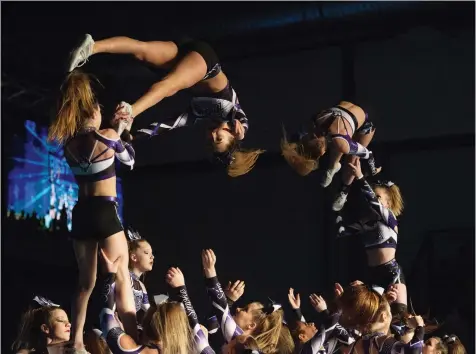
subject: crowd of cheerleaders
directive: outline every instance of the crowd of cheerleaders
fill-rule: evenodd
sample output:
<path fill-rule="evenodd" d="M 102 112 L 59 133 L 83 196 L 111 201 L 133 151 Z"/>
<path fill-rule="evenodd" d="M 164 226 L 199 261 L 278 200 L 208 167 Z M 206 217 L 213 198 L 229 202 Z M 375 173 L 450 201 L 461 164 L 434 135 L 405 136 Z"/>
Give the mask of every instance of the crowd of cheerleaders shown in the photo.
<path fill-rule="evenodd" d="M 66 159 L 76 178 L 80 196 L 74 208 L 71 236 L 79 270 L 78 289 L 73 300 L 71 324 L 65 311 L 45 298 L 35 297 L 36 306 L 24 314 L 19 335 L 13 347 L 16 353 L 108 353 L 153 353 L 176 354 L 201 353 L 336 353 L 427 353 L 466 353 L 462 343 L 455 335 L 431 338 L 432 324 L 408 309 L 404 274 L 395 259 L 398 234 L 397 217 L 403 212 L 403 203 L 399 188 L 390 181 L 369 184 L 365 176 L 374 176 L 381 171 L 367 147 L 376 131 L 363 109 L 355 104 L 344 101 L 313 116 L 300 132 L 289 137 L 285 132 L 281 142 L 282 154 L 290 166 L 302 177 L 318 169 L 319 159 L 328 152 L 330 165 L 324 170 L 321 185 L 327 188 L 340 168 L 343 156 L 342 186 L 331 207 L 340 213 L 346 202 L 350 186 L 354 181 L 362 196 L 363 204 L 353 218 L 337 216 L 337 237 L 359 237 L 367 254 L 368 272 L 363 278 L 367 282 L 356 281 L 344 288 L 336 283 L 334 299 L 325 300 L 314 293 L 308 298 L 316 312 L 309 315 L 315 322 L 307 321 L 300 311 L 301 298 L 290 288 L 288 296 L 293 312 L 285 316 L 283 308 L 273 301 L 253 302 L 240 309 L 234 305 L 244 292 L 245 282 L 237 281 L 222 288 L 215 269 L 216 257 L 212 250 L 202 251 L 202 263 L 212 314 L 200 323 L 187 292 L 184 277 L 179 268 L 170 268 L 165 275 L 170 293 L 149 299 L 140 275 L 152 270 L 154 258 L 151 245 L 134 231 L 128 230 L 129 242 L 117 212 L 115 158 L 132 169 L 135 159 L 133 141 L 203 121 L 208 127 L 208 143 L 214 157 L 225 166 L 230 176 L 237 177 L 250 171 L 263 151 L 259 149 L 244 149 L 239 146 L 248 131 L 248 120 L 212 48 L 205 43 L 193 40 L 144 42 L 125 37 L 115 37 L 97 41 L 88 34 L 71 53 L 68 76 L 62 87 L 58 112 L 49 129 L 49 138 L 63 144 Z M 97 53 L 131 54 L 153 68 L 169 70 L 168 74 L 131 105 L 124 102 L 119 104 L 108 128 L 101 128 L 103 120 L 90 76 L 76 69 Z M 193 97 L 188 110 L 177 117 L 131 133 L 132 124 L 142 112 L 180 90 L 192 88 Z M 85 330 L 86 314 L 90 297 L 97 281 L 101 306 L 95 331 Z M 103 272 L 97 280 L 97 262 L 102 265 Z"/>
<path fill-rule="evenodd" d="M 101 249 L 99 258 L 104 271 L 98 280 L 100 310 L 97 314 L 96 328 L 85 331 L 83 349 L 71 348 L 70 336 L 71 324 L 65 311 L 58 305 L 38 295 L 34 299 L 34 306 L 24 314 L 20 332 L 13 348 L 16 353 L 52 353 L 79 352 L 95 354 L 104 353 L 122 354 L 131 353 L 172 353 L 176 354 L 193 353 L 201 354 L 220 353 L 354 353 L 467 353 L 457 335 L 435 337 L 430 334 L 435 328 L 399 304 L 406 295 L 398 283 L 392 284 L 384 291 L 381 287 L 356 281 L 344 288 L 339 283 L 334 286 L 335 297 L 327 301 L 321 296 L 312 293 L 308 298 L 315 311 L 304 317 L 300 310 L 301 302 L 300 296 L 291 287 L 288 294 L 289 303 L 292 310 L 285 314 L 282 305 L 268 299 L 264 302 L 252 302 L 239 309 L 235 304 L 244 293 L 246 282 L 238 280 L 222 288 L 218 278 L 216 268 L 216 257 L 212 249 L 202 250 L 202 267 L 204 274 L 205 286 L 210 302 L 210 312 L 200 322 L 188 294 L 184 275 L 178 267 L 172 267 L 166 273 L 165 279 L 168 286 L 168 295 L 159 295 L 150 300 L 141 276 L 152 270 L 154 257 L 151 245 L 135 231 L 128 230 L 129 239 L 129 260 L 130 272 L 127 279 L 120 279 L 117 261 L 111 262 Z M 132 290 L 129 294 L 133 297 L 138 322 L 133 333 L 126 332 L 117 312 L 116 283 L 125 280 Z"/>

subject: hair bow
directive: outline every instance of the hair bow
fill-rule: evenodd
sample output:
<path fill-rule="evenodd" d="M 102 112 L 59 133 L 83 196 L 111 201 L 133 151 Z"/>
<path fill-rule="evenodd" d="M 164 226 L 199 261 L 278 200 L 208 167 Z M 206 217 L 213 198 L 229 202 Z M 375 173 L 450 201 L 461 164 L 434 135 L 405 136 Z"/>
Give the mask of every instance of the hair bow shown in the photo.
<path fill-rule="evenodd" d="M 381 296 L 383 296 L 385 289 L 377 285 L 368 285 L 367 287 L 369 290 L 374 292 Z"/>
<path fill-rule="evenodd" d="M 377 180 L 376 185 L 388 187 L 389 188 L 396 184 L 395 183 L 391 181 L 378 181 Z"/>
<path fill-rule="evenodd" d="M 455 343 L 455 342 L 457 338 L 455 335 L 449 335 L 451 336 L 446 335 L 442 337 L 443 341 L 447 344 L 451 344 Z"/>
<path fill-rule="evenodd" d="M 50 300 L 42 296 L 36 295 L 33 300 L 34 301 L 42 307 L 60 307 L 60 305 L 54 303 Z"/>
<path fill-rule="evenodd" d="M 262 309 L 262 310 L 265 314 L 269 315 L 278 310 L 282 308 L 282 305 L 273 301 L 272 299 L 268 298 L 268 302 Z"/>
<path fill-rule="evenodd" d="M 127 235 L 130 241 L 138 240 L 142 239 L 142 238 L 138 231 L 133 229 L 130 226 L 127 230 Z"/>
<path fill-rule="evenodd" d="M 156 295 L 154 296 L 154 300 L 157 306 L 163 303 L 168 301 L 170 297 L 164 294 L 159 294 L 161 295 Z"/>

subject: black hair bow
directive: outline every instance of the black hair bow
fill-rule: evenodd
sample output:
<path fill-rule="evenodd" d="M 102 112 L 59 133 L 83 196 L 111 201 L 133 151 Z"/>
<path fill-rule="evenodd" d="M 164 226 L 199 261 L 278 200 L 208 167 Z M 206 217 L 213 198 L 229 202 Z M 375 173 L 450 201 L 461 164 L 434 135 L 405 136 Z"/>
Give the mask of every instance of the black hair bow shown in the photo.
<path fill-rule="evenodd" d="M 268 300 L 262 309 L 262 310 L 265 314 L 269 315 L 278 310 L 282 308 L 282 305 L 273 301 L 272 299 L 268 298 Z"/>

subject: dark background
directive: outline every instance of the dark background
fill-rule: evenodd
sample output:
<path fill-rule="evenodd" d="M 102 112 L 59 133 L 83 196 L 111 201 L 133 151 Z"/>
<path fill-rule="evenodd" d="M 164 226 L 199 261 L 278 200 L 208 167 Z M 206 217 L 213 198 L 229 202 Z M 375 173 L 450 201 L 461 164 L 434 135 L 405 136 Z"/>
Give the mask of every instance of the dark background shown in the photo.
<path fill-rule="evenodd" d="M 422 314 L 428 310 L 443 320 L 458 308 L 460 329 L 451 325 L 448 330 L 460 334 L 471 353 L 474 340 L 474 2 L 341 2 L 302 3 L 240 2 L 172 3 L 152 2 L 64 3 L 2 2 L 2 174 L 4 181 L 10 167 L 8 159 L 9 137 L 21 133 L 25 118 L 47 125 L 64 72 L 62 68 L 69 52 L 84 32 L 98 39 L 122 34 L 142 40 L 168 40 L 184 34 L 207 40 L 214 46 L 250 120 L 250 130 L 244 146 L 266 148 L 253 172 L 234 180 L 209 164 L 200 143 L 204 137 L 200 129 L 183 129 L 138 145 L 136 169 L 123 175 L 125 221 L 133 225 L 152 244 L 156 255 L 154 270 L 145 279 L 150 295 L 166 291 L 162 281 L 168 265 L 178 265 L 184 271 L 192 298 L 202 317 L 206 302 L 200 268 L 200 250 L 205 247 L 215 248 L 221 282 L 238 279 L 247 281 L 245 300 L 271 297 L 284 302 L 290 285 L 305 296 L 313 291 L 329 293 L 334 281 L 346 282 L 360 276 L 363 268 L 359 244 L 348 240 L 335 241 L 330 203 L 338 183 L 325 190 L 320 189 L 318 173 L 302 178 L 295 174 L 278 154 L 281 123 L 294 130 L 313 113 L 348 98 L 366 109 L 378 130 L 372 147 L 384 167 L 383 175 L 400 185 L 406 205 L 400 224 L 398 259 L 405 271 L 416 310 Z M 34 293 L 42 293 L 68 308 L 76 278 L 74 257 L 68 240 L 50 235 L 34 236 L 2 232 L 2 349 L 7 353 L 19 314 Z M 159 77 L 144 66 L 128 57 L 105 55 L 93 57 L 84 69 L 95 74 L 106 87 L 100 98 L 103 104 L 112 108 L 119 100 L 134 101 Z M 180 93 L 142 114 L 136 124 L 141 127 L 187 107 L 188 93 Z"/>

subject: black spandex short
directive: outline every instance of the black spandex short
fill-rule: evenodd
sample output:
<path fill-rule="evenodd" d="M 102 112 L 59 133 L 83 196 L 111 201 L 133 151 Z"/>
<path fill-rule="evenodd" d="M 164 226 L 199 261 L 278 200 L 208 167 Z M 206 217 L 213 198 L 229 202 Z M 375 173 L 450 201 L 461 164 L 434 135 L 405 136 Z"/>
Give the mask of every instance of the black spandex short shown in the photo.
<path fill-rule="evenodd" d="M 102 240 L 119 232 L 124 230 L 123 226 L 118 214 L 118 203 L 116 198 L 112 197 L 102 197 L 92 197 L 79 200 L 73 209 L 72 216 L 72 229 L 71 238 L 78 240 Z"/>
<path fill-rule="evenodd" d="M 206 63 L 207 67 L 207 72 L 202 80 L 210 79 L 216 76 L 220 73 L 221 69 L 219 62 L 218 56 L 213 49 L 208 43 L 201 41 L 187 38 L 174 41 L 177 46 L 179 50 L 178 55 L 178 61 L 184 57 L 187 54 L 193 51 L 197 52 L 202 56 Z"/>
<path fill-rule="evenodd" d="M 385 289 L 387 289 L 391 285 L 396 283 L 400 283 L 405 284 L 405 278 L 401 267 L 394 258 L 393 260 L 375 267 L 369 267 L 369 284 L 377 285 Z"/>

